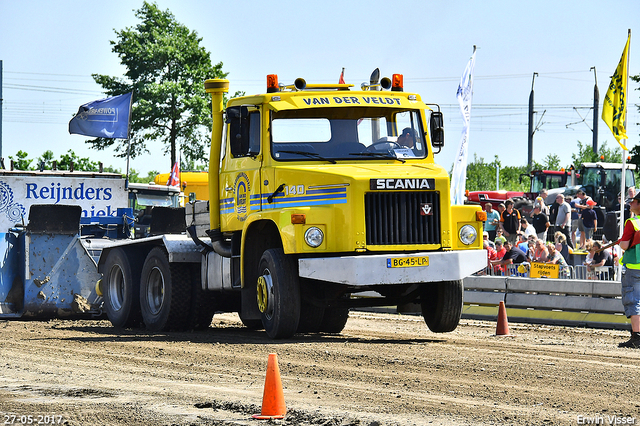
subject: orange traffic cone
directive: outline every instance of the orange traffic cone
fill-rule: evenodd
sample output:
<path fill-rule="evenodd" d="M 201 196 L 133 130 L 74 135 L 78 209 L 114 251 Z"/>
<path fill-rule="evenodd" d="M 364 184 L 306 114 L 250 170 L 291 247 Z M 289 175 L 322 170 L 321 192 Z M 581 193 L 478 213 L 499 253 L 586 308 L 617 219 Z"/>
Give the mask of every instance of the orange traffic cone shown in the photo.
<path fill-rule="evenodd" d="M 256 419 L 283 419 L 286 413 L 286 407 L 283 394 L 283 391 L 277 359 L 277 354 L 271 352 L 268 359 L 267 372 L 265 382 L 261 414 L 251 416 Z"/>
<path fill-rule="evenodd" d="M 500 301 L 499 304 L 498 321 L 497 319 L 496 336 L 508 336 L 510 335 L 506 310 L 505 306 L 504 301 Z"/>

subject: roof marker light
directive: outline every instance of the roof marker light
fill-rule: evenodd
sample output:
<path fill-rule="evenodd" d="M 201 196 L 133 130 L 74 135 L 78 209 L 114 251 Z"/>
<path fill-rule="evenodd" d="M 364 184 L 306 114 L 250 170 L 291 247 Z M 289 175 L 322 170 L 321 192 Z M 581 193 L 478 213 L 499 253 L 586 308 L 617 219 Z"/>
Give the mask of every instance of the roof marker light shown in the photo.
<path fill-rule="evenodd" d="M 268 75 L 267 76 L 267 93 L 270 93 L 279 92 L 280 88 L 279 90 L 278 78 L 277 74 L 270 74 Z"/>
<path fill-rule="evenodd" d="M 392 85 L 391 90 L 394 91 L 403 91 L 403 75 L 401 74 L 393 74 L 392 77 Z"/>

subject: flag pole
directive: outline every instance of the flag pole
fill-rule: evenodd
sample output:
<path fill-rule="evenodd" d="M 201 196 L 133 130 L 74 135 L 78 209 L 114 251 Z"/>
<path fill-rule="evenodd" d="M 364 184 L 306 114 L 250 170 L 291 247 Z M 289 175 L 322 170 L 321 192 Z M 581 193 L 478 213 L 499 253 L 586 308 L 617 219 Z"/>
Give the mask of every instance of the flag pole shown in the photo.
<path fill-rule="evenodd" d="M 133 90 L 130 99 L 129 112 L 127 128 L 127 159 L 126 168 L 125 187 L 125 191 L 128 191 L 129 179 L 130 152 L 130 142 L 131 124 L 132 108 Z"/>
<path fill-rule="evenodd" d="M 626 164 L 627 152 L 623 147 L 622 154 L 622 162 L 621 185 L 620 219 L 619 228 L 619 232 L 620 238 L 624 231 L 624 205 L 625 205 L 624 201 L 626 198 L 626 184 L 625 180 L 626 176 Z M 631 29 L 628 29 L 628 36 L 629 44 L 627 52 L 626 75 L 626 80 L 624 84 L 625 89 L 628 89 L 628 81 L 629 71 L 631 34 Z M 627 100 L 626 102 L 627 93 L 625 93 L 624 114 L 625 120 L 624 127 L 626 131 L 627 119 Z M 624 144 L 623 142 L 623 146 L 626 146 L 626 138 Z"/>

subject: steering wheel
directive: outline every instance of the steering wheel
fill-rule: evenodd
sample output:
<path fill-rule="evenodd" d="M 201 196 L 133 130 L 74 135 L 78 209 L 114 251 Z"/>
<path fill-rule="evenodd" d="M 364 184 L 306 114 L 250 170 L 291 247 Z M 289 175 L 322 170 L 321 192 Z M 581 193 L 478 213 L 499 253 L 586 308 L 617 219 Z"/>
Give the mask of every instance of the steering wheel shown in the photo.
<path fill-rule="evenodd" d="M 375 142 L 366 148 L 363 152 L 368 152 L 379 151 L 376 149 L 371 149 L 375 147 L 375 146 L 384 144 L 389 146 L 388 150 L 393 149 L 398 149 L 402 148 L 398 143 L 390 141 L 377 141 L 379 142 Z"/>

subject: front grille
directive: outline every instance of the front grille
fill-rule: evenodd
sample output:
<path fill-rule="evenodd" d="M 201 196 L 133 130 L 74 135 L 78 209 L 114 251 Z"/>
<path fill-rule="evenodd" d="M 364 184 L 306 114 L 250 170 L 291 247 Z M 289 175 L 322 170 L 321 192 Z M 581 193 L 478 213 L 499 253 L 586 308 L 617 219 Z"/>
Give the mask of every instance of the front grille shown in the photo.
<path fill-rule="evenodd" d="M 439 192 L 435 191 L 421 191 L 419 192 L 373 192 L 365 194 L 366 241 L 368 245 L 399 245 L 422 244 L 440 244 L 441 238 Z M 431 215 L 421 215 L 422 206 L 431 206 Z"/>

